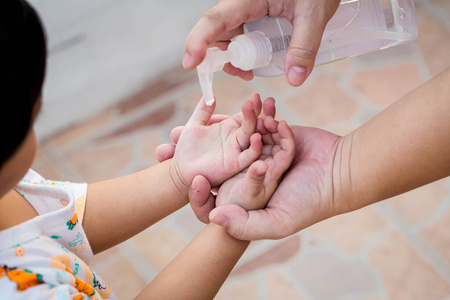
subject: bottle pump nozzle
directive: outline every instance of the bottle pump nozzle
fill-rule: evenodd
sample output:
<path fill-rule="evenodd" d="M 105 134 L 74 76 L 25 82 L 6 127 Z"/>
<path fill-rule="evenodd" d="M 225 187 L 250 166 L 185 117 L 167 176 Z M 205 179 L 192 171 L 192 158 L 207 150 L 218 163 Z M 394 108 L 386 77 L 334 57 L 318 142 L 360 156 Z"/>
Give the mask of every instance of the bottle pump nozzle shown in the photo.
<path fill-rule="evenodd" d="M 214 98 L 212 90 L 212 85 L 213 73 L 222 70 L 225 63 L 229 62 L 234 66 L 243 70 L 251 70 L 266 66 L 270 63 L 272 56 L 272 48 L 271 43 L 264 33 L 260 31 L 255 31 L 247 34 L 235 37 L 228 47 L 228 51 L 223 51 L 216 47 L 212 48 L 208 48 L 206 56 L 204 60 L 197 68 L 198 75 L 203 96 L 207 105 L 212 105 L 214 102 Z"/>
<path fill-rule="evenodd" d="M 229 62 L 227 52 L 223 51 L 216 47 L 212 48 L 208 48 L 206 56 L 204 60 L 197 68 L 198 75 L 201 89 L 205 102 L 209 106 L 214 103 L 214 98 L 212 90 L 212 85 L 213 73 L 222 70 L 225 63 Z"/>

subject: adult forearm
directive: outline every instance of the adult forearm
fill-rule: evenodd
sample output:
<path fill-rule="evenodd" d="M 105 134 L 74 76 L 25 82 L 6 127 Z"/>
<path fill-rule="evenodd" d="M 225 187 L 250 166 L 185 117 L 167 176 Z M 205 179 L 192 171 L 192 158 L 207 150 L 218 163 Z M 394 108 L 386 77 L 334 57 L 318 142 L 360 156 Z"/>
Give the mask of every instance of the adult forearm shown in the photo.
<path fill-rule="evenodd" d="M 352 210 L 405 192 L 450 175 L 450 68 L 433 79 L 403 97 L 374 118 L 343 139 L 338 153 L 342 164 L 339 168 L 339 183 L 335 182 L 336 186 L 342 186 L 342 192 L 337 192 L 338 196 L 349 201 L 348 208 Z"/>
<path fill-rule="evenodd" d="M 126 176 L 91 184 L 89 184 L 83 226 L 90 241 L 93 252 L 97 253 L 116 245 L 135 235 L 188 203 L 187 195 L 182 195 L 173 182 L 169 172 L 170 159 L 148 169 Z"/>
<path fill-rule="evenodd" d="M 213 299 L 216 294 L 248 246 L 249 242 L 235 239 L 226 233 L 225 229 L 217 225 L 210 223 L 195 237 L 181 253 L 174 258 L 142 292 L 136 299 L 193 299 L 197 300 L 206 299 Z"/>

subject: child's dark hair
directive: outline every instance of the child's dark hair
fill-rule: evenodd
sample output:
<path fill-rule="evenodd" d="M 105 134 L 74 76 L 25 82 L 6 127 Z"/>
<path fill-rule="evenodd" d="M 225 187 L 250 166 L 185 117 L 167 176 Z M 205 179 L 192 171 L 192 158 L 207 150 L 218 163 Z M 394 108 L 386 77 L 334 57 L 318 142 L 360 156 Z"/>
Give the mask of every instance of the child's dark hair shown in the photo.
<path fill-rule="evenodd" d="M 18 149 L 32 126 L 34 109 L 40 96 L 45 74 L 46 52 L 46 44 L 44 31 L 37 13 L 25 0 L 0 0 L 0 108 L 2 112 L 0 118 L 0 168 Z"/>

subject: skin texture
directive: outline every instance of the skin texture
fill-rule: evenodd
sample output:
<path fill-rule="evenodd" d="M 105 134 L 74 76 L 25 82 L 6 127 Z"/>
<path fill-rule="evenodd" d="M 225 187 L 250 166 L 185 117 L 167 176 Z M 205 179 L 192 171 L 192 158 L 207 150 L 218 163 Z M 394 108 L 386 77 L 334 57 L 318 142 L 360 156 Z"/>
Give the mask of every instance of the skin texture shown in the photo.
<path fill-rule="evenodd" d="M 206 54 L 207 48 L 215 46 L 225 50 L 231 39 L 235 36 L 243 32 L 242 25 L 261 18 L 266 15 L 286 17 L 293 26 L 293 33 L 291 43 L 285 61 L 285 72 L 287 80 L 292 86 L 298 86 L 302 84 L 313 70 L 315 58 L 320 45 L 322 36 L 327 23 L 335 13 L 340 2 L 339 0 L 287 0 L 283 1 L 275 0 L 221 0 L 218 4 L 206 12 L 194 27 L 186 40 L 183 66 L 187 69 L 193 69 L 202 62 Z M 253 72 L 237 69 L 227 63 L 224 68 L 225 72 L 249 80 L 253 78 Z"/>
<path fill-rule="evenodd" d="M 347 135 L 342 137 L 320 129 L 296 126 L 291 126 L 295 138 L 296 146 L 294 161 L 264 210 L 246 212 L 243 208 L 226 206 L 215 207 L 205 193 L 195 193 L 190 199 L 192 207 L 196 210 L 200 220 L 205 220 L 209 211 L 205 208 L 213 209 L 209 216 L 212 222 L 224 226 L 228 233 L 236 238 L 245 240 L 282 238 L 299 231 L 311 225 L 336 215 L 349 212 L 408 191 L 450 175 L 450 130 L 450 84 L 450 69 L 447 70 L 401 98 L 374 118 Z M 160 157 L 171 157 L 170 151 L 156 155 Z M 171 149 L 162 147 L 156 149 L 166 151 Z"/>
<path fill-rule="evenodd" d="M 234 239 L 221 227 L 210 222 L 195 238 L 147 287 L 138 297 L 138 299 L 146 299 L 150 296 L 154 299 L 213 299 L 222 284 L 247 247 L 250 242 Z M 278 122 L 267 116 L 259 126 L 259 131 L 263 136 L 263 150 L 259 158 L 247 168 L 226 181 L 220 188 L 217 196 L 218 200 L 226 204 L 239 205 L 251 210 L 263 209 L 275 189 L 282 175 L 290 165 L 294 156 L 295 147 L 293 134 L 285 122 Z M 196 175 L 190 190 L 189 195 L 207 192 L 205 195 L 209 194 L 209 190 L 202 187 L 211 187 L 207 179 L 201 175 Z"/>
<path fill-rule="evenodd" d="M 196 194 L 199 187 L 210 183 L 206 178 L 221 186 L 227 179 L 233 178 L 220 193 L 224 198 L 231 197 L 233 202 L 255 210 L 264 208 L 281 176 L 290 165 L 294 155 L 294 139 L 291 131 L 286 123 L 279 123 L 270 117 L 260 116 L 262 105 L 259 95 L 255 95 L 243 105 L 242 112 L 230 117 L 218 117 L 211 119 L 214 107 L 207 107 L 202 98 L 178 140 L 177 154 L 171 159 L 148 169 L 126 176 L 95 183 L 89 185 L 83 226 L 95 253 L 105 250 L 134 235 L 188 203 L 188 194 Z M 238 240 L 232 237 L 221 227 L 211 223 L 202 230 L 184 250 L 176 257 L 138 297 L 138 299 L 158 298 L 163 299 L 212 299 L 247 247 L 250 242 Z M 14 190 L 14 186 L 24 175 L 30 166 L 36 151 L 35 133 L 31 130 L 17 152 L 3 166 L 0 172 L 3 194 L 0 199 L 0 229 L 6 229 L 35 217 L 37 214 L 28 202 Z M 264 105 L 268 111 L 275 111 L 274 102 L 269 100 Z M 197 144 L 192 148 L 191 138 L 196 138 Z M 98 218 L 98 211 L 102 211 L 102 218 Z M 179 170 L 174 172 L 175 164 Z M 202 175 L 191 175 L 197 172 Z"/>
<path fill-rule="evenodd" d="M 95 254 L 126 240 L 187 204 L 189 188 L 192 184 L 195 175 L 201 175 L 218 185 L 246 168 L 259 157 L 262 149 L 262 142 L 259 133 L 255 133 L 257 123 L 256 119 L 262 107 L 259 95 L 255 95 L 243 105 L 242 112 L 207 127 L 215 106 L 209 106 L 201 99 L 179 139 L 179 147 L 173 158 L 155 166 L 127 176 L 89 184 L 85 215 L 83 225 Z M 97 211 L 101 211 L 106 204 L 109 208 L 102 218 L 98 218 Z M 245 144 L 248 148 L 240 148 Z"/>

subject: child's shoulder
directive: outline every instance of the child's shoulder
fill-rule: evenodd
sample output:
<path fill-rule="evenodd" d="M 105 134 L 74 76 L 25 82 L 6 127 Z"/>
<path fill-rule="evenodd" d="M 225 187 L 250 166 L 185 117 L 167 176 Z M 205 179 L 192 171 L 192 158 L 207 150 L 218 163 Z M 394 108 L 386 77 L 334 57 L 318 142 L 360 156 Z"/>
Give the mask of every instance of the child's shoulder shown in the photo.
<path fill-rule="evenodd" d="M 87 265 L 92 258 L 93 254 L 82 225 L 86 187 L 82 184 L 76 184 L 47 180 L 31 169 L 16 187 L 16 196 L 26 200 L 35 207 L 39 215 L 33 218 L 7 229 L 0 231 L 0 290 L 8 290 L 15 293 L 24 289 L 30 294 L 28 299 L 34 298 L 36 293 L 40 293 L 45 290 L 57 289 L 61 286 L 73 281 L 73 275 L 85 282 L 93 283 L 97 277 Z M 85 286 L 90 291 L 89 295 L 95 294 L 93 287 Z M 104 284 L 97 279 L 98 284 Z M 33 289 L 35 285 L 40 287 Z"/>
<path fill-rule="evenodd" d="M 44 236 L 56 241 L 60 244 L 59 248 L 63 247 L 67 250 L 78 255 L 88 262 L 93 255 L 82 225 L 84 213 L 86 196 L 86 184 L 72 184 L 45 180 L 42 176 L 31 170 L 16 187 L 16 197 L 21 197 L 21 202 L 16 200 L 17 205 L 28 202 L 37 214 L 35 217 L 21 221 L 15 225 L 4 230 L 0 231 L 0 251 L 13 247 L 16 245 L 27 244 L 35 239 L 39 240 Z M 30 249 L 34 249 L 33 245 Z"/>
<path fill-rule="evenodd" d="M 15 190 L 21 194 L 33 207 L 39 215 L 50 213 L 59 210 L 72 204 L 74 205 L 80 219 L 82 220 L 84 212 L 87 190 L 87 183 L 73 183 L 69 181 L 56 181 L 46 179 L 32 169 L 31 168 L 17 185 L 16 184 Z"/>

